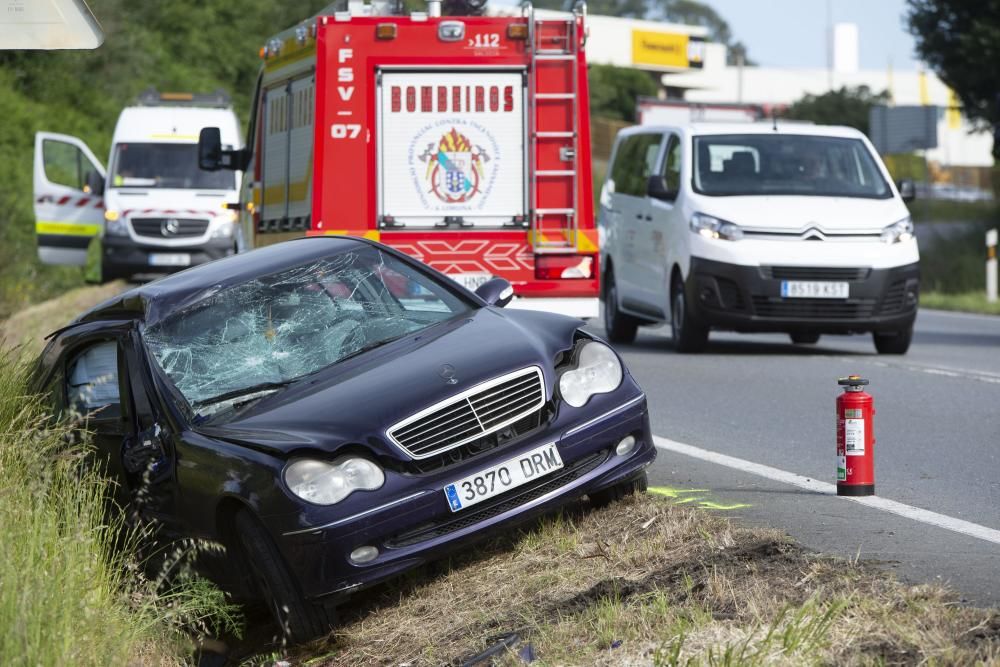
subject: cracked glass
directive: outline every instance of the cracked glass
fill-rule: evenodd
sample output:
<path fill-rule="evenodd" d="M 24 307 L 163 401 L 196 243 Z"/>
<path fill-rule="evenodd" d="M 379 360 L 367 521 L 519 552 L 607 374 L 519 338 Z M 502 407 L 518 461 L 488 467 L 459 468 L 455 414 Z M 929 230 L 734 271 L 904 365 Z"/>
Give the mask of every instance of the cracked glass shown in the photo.
<path fill-rule="evenodd" d="M 200 417 L 207 417 L 217 412 L 268 395 L 297 380 L 351 357 L 470 310 L 471 306 L 444 285 L 372 246 L 337 253 L 313 262 L 218 289 L 146 330 L 142 337 L 156 362 Z"/>

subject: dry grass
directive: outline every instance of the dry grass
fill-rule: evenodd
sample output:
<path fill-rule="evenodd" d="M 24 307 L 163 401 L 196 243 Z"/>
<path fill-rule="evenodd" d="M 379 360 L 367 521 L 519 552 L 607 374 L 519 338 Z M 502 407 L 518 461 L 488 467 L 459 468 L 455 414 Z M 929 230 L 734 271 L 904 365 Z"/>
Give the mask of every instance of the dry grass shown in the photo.
<path fill-rule="evenodd" d="M 953 594 L 934 586 L 907 586 L 869 565 L 818 556 L 807 552 L 776 531 L 744 528 L 709 512 L 676 506 L 649 495 L 590 512 L 578 507 L 535 528 L 497 539 L 431 572 L 421 573 L 360 600 L 330 641 L 302 649 L 292 662 L 329 665 L 437 665 L 464 661 L 514 632 L 511 648 L 478 664 L 522 664 L 516 653 L 532 650 L 541 665 L 836 664 L 1000 664 L 1000 611 L 959 606 Z"/>
<path fill-rule="evenodd" d="M 128 286 L 122 281 L 115 281 L 104 285 L 83 287 L 71 290 L 59 297 L 28 307 L 0 323 L 0 345 L 7 348 L 22 345 L 28 353 L 38 353 L 43 346 L 45 335 L 69 322 L 82 312 L 122 292 Z"/>

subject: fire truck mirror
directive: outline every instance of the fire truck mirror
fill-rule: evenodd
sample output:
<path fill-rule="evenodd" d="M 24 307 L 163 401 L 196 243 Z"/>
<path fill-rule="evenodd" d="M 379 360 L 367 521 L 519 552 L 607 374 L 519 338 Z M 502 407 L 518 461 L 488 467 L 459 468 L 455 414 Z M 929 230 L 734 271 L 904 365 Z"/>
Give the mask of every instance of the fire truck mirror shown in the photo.
<path fill-rule="evenodd" d="M 219 170 L 222 165 L 222 147 L 220 131 L 218 127 L 206 127 L 201 129 L 199 137 L 198 148 L 198 158 L 199 168 L 203 170 L 214 171 Z"/>
<path fill-rule="evenodd" d="M 514 293 L 512 286 L 507 280 L 499 277 L 495 277 L 480 285 L 474 292 L 489 305 L 503 308 L 512 300 Z"/>

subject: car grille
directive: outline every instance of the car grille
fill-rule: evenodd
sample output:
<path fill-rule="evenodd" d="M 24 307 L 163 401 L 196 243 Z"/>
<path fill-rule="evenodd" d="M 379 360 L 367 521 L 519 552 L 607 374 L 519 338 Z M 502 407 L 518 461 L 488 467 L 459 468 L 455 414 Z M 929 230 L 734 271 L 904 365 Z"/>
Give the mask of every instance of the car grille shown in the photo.
<path fill-rule="evenodd" d="M 531 367 L 493 379 L 426 409 L 394 425 L 387 430 L 388 437 L 414 459 L 423 459 L 455 448 L 502 429 L 541 409 L 546 399 L 541 370 L 537 367 Z"/>
<path fill-rule="evenodd" d="M 788 280 L 823 281 L 862 281 L 868 278 L 872 269 L 868 267 L 850 268 L 828 267 L 798 267 L 776 266 L 761 266 L 760 270 L 762 277 L 766 279 Z"/>
<path fill-rule="evenodd" d="M 825 299 L 792 299 L 784 300 L 779 297 L 755 296 L 753 298 L 754 309 L 757 316 L 764 317 L 792 319 L 824 319 L 828 320 L 869 318 L 873 315 L 875 307 L 875 299 L 851 299 L 847 300 Z"/>
<path fill-rule="evenodd" d="M 131 224 L 136 234 L 140 236 L 163 238 L 174 238 L 195 237 L 203 235 L 207 230 L 209 222 L 203 219 L 173 218 L 160 217 L 158 218 L 131 218 Z M 170 220 L 176 221 L 176 231 L 165 231 L 166 227 L 165 223 Z"/>
<path fill-rule="evenodd" d="M 572 465 L 559 470 L 531 484 L 516 488 L 490 501 L 483 507 L 478 506 L 467 513 L 461 511 L 441 521 L 427 523 L 396 535 L 388 539 L 385 544 L 387 548 L 401 548 L 446 535 L 500 515 L 543 496 L 581 477 L 594 470 L 608 459 L 611 450 L 602 450 L 577 461 Z"/>

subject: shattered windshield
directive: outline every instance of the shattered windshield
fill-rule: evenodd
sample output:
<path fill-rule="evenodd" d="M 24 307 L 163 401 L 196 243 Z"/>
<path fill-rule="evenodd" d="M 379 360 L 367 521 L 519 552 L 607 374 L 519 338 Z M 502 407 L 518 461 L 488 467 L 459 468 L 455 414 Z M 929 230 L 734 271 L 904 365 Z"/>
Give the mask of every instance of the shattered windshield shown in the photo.
<path fill-rule="evenodd" d="M 206 416 L 230 406 L 272 393 L 294 380 L 313 373 L 346 358 L 468 311 L 470 306 L 445 287 L 401 261 L 373 247 L 366 246 L 344 251 L 311 263 L 223 288 L 144 331 L 144 342 L 158 364 L 199 415 Z"/>

